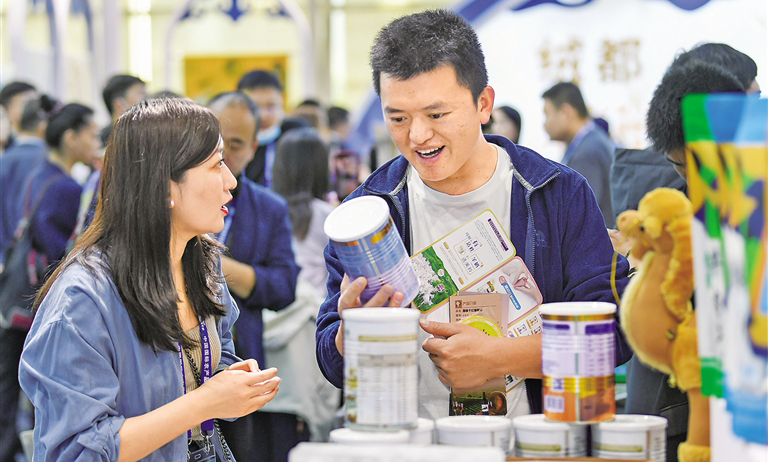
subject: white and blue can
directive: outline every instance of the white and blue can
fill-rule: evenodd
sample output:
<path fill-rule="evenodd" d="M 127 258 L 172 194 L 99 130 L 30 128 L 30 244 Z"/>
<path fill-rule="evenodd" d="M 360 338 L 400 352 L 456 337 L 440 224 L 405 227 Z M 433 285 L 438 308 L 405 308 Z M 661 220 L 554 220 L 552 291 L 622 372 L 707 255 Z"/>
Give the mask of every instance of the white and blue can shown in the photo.
<path fill-rule="evenodd" d="M 361 276 L 367 278 L 367 285 L 360 297 L 363 304 L 372 298 L 383 285 L 390 284 L 395 290 L 403 293 L 404 297 L 401 306 L 407 306 L 418 293 L 419 285 L 418 279 L 411 265 L 409 257 L 392 219 L 386 201 L 378 196 L 361 196 L 345 202 L 335 209 L 325 221 L 324 229 L 349 278 L 353 280 Z"/>

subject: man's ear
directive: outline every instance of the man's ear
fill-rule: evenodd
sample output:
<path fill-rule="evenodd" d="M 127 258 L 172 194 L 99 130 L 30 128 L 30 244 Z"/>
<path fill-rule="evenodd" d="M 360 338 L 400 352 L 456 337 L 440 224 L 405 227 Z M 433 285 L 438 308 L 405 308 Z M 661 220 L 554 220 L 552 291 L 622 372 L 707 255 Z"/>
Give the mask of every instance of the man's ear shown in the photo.
<path fill-rule="evenodd" d="M 76 134 L 74 130 L 70 128 L 66 130 L 63 132 L 61 140 L 62 141 L 62 145 L 65 146 L 74 142 L 74 138 Z"/>
<path fill-rule="evenodd" d="M 578 113 L 574 107 L 568 103 L 567 102 L 563 102 L 558 110 L 562 112 L 568 119 L 568 120 L 572 120 L 578 118 Z"/>
<path fill-rule="evenodd" d="M 124 112 L 128 109 L 126 101 L 123 97 L 118 97 L 112 100 L 112 107 L 113 109 L 112 114 L 121 114 Z"/>
<path fill-rule="evenodd" d="M 255 152 L 258 147 L 259 144 L 258 139 L 258 135 L 255 135 L 251 144 L 251 151 Z"/>
<path fill-rule="evenodd" d="M 480 117 L 481 124 L 487 124 L 490 119 L 494 104 L 495 97 L 495 93 L 494 89 L 490 86 L 486 86 L 481 93 L 478 98 L 477 103 L 478 110 L 480 113 L 481 119 Z"/>

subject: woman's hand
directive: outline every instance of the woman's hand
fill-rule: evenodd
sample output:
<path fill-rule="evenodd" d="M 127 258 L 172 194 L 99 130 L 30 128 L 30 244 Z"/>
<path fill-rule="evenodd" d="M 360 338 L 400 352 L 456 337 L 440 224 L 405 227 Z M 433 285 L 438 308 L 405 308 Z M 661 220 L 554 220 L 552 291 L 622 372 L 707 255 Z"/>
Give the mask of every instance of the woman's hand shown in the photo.
<path fill-rule="evenodd" d="M 279 389 L 280 378 L 276 376 L 277 368 L 272 368 L 259 372 L 257 362 L 251 359 L 234 364 L 227 369 L 215 375 L 201 386 L 193 391 L 198 402 L 203 403 L 203 410 L 204 420 L 215 418 L 238 418 L 256 411 L 272 400 Z"/>
<path fill-rule="evenodd" d="M 243 361 L 238 362 L 231 365 L 226 370 L 242 370 L 248 372 L 259 372 L 260 370 L 258 363 L 255 359 L 250 358 Z"/>

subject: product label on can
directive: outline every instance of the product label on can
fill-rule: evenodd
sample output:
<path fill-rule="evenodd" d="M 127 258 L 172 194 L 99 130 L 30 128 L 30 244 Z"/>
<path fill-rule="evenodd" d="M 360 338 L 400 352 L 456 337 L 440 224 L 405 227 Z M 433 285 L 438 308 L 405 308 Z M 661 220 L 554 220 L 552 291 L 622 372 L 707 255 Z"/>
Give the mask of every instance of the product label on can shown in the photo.
<path fill-rule="evenodd" d="M 403 306 L 409 304 L 417 294 L 419 289 L 419 282 L 411 265 L 409 257 L 391 218 L 382 227 L 366 237 L 348 242 L 341 242 L 331 241 L 347 275 L 352 279 L 363 276 L 368 280 L 366 287 L 361 295 L 361 301 L 364 303 L 374 296 L 385 283 L 393 286 L 395 290 L 404 294 Z"/>
<path fill-rule="evenodd" d="M 344 337 L 346 420 L 348 426 L 372 427 L 381 428 L 411 427 L 418 419 L 417 388 L 417 342 L 415 334 L 395 335 L 385 335 L 350 333 L 345 323 Z"/>
<path fill-rule="evenodd" d="M 611 419 L 615 411 L 614 380 L 613 372 L 615 364 L 615 336 L 613 315 L 606 316 L 544 316 L 542 346 L 542 371 L 544 375 L 543 403 L 544 413 L 547 419 L 561 421 L 598 421 Z"/>
<path fill-rule="evenodd" d="M 630 459 L 645 459 L 649 458 L 655 462 L 663 462 L 666 458 L 666 434 L 664 429 L 656 430 L 640 430 L 636 432 L 608 432 L 604 434 L 599 431 L 595 433 L 593 444 L 593 455 L 599 458 Z"/>

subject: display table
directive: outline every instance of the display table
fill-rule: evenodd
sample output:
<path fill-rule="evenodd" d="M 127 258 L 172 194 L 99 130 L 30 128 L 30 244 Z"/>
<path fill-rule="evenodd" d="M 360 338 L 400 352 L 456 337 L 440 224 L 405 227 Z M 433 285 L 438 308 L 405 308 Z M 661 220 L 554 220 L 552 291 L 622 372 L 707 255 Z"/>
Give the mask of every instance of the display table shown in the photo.
<path fill-rule="evenodd" d="M 579 461 L 606 462 L 626 462 L 628 459 L 607 459 L 591 457 L 581 458 L 530 458 L 508 457 L 505 461 L 514 461 L 537 462 L 557 462 L 568 461 L 575 462 Z M 640 462 L 652 462 L 652 459 L 632 459 L 633 461 Z"/>

